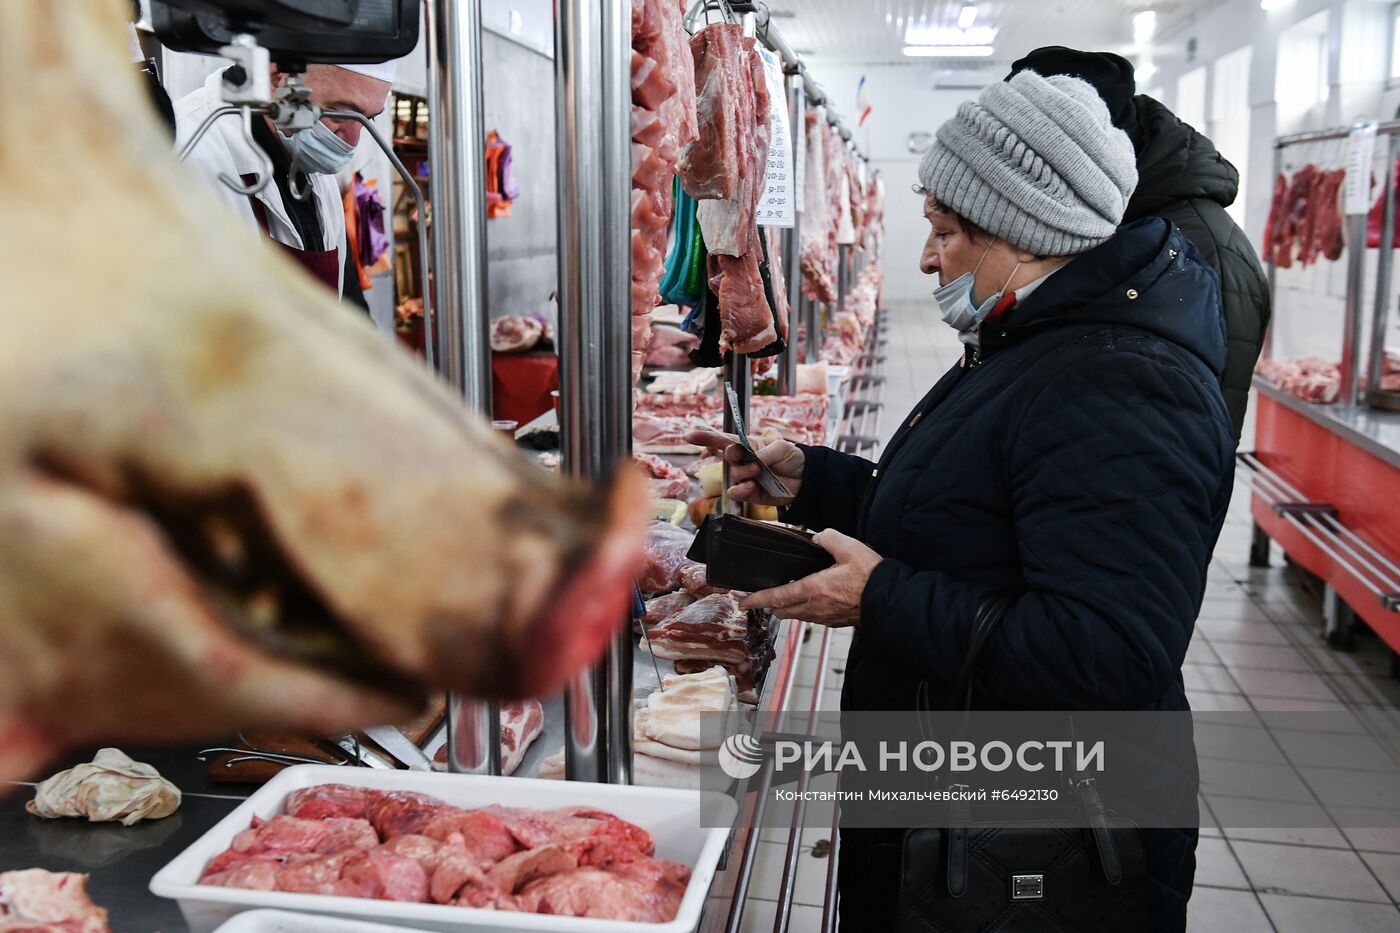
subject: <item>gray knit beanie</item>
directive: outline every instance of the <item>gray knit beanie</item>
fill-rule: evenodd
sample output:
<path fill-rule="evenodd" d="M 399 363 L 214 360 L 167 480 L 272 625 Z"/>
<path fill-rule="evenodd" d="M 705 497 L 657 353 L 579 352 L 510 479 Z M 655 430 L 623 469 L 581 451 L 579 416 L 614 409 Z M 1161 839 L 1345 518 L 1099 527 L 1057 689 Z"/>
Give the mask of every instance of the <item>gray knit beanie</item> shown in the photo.
<path fill-rule="evenodd" d="M 920 181 L 929 194 L 974 224 L 1021 249 L 1043 256 L 1073 255 L 1087 251 L 1113 235 L 1137 183 L 1134 147 L 1125 133 L 1113 126 L 1106 105 L 1091 84 L 1062 74 L 1044 78 L 1029 69 L 988 87 L 977 100 L 961 104 L 955 116 L 938 128 L 935 143 L 920 164 Z"/>

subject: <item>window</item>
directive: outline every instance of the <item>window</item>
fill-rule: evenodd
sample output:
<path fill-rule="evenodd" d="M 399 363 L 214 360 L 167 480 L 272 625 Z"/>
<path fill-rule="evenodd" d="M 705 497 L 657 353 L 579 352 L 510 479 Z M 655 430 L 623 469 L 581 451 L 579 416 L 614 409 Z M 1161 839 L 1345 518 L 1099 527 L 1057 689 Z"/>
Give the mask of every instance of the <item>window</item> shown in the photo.
<path fill-rule="evenodd" d="M 1204 132 L 1206 128 L 1206 83 L 1207 73 L 1204 65 L 1182 75 L 1177 82 L 1177 95 L 1175 111 L 1181 120 L 1196 129 Z"/>
<path fill-rule="evenodd" d="M 1251 151 L 1250 120 L 1251 116 L 1249 87 L 1252 49 L 1247 46 L 1221 57 L 1214 63 L 1209 135 L 1223 156 L 1235 166 L 1240 176 L 1240 191 L 1245 192 Z M 1245 199 L 1242 194 L 1225 210 L 1243 226 L 1245 214 Z"/>
<path fill-rule="evenodd" d="M 1391 16 L 1389 70 L 1389 76 L 1392 81 L 1400 81 L 1400 2 L 1391 7 Z"/>
<path fill-rule="evenodd" d="M 1328 41 L 1328 11 L 1323 11 L 1284 30 L 1279 37 L 1275 82 L 1275 98 L 1278 108 L 1278 133 L 1287 133 L 1313 126 L 1320 126 L 1323 115 L 1315 109 L 1330 97 Z"/>

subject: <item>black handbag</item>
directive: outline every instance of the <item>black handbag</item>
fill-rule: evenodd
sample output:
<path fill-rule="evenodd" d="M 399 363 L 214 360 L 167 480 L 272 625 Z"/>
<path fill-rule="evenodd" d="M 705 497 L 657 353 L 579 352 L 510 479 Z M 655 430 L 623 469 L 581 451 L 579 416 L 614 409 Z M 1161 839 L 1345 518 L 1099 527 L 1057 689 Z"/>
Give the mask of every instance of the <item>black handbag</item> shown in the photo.
<path fill-rule="evenodd" d="M 950 803 L 946 827 L 911 828 L 904 835 L 896 933 L 1137 933 L 1147 930 L 1145 857 L 1141 832 L 1131 821 L 1115 818 L 1104 807 L 1094 780 L 1075 774 L 1061 802 L 1033 822 L 980 821 L 969 802 Z M 969 646 L 947 705 L 951 709 L 971 710 L 973 677 L 980 653 L 1014 601 L 1014 596 L 998 596 L 982 604 L 974 621 Z M 929 689 L 926 682 L 920 686 L 919 711 L 926 711 Z M 1054 812 L 1070 808 L 1078 810 L 1056 820 Z"/>

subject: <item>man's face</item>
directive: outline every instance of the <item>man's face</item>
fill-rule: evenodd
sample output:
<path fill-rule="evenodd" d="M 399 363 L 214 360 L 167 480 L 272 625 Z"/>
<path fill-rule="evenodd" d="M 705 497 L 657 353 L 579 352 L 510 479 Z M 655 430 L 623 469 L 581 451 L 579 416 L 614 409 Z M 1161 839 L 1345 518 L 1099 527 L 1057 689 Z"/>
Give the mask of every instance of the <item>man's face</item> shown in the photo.
<path fill-rule="evenodd" d="M 325 110 L 345 110 L 357 112 L 371 119 L 383 112 L 391 86 L 389 82 L 367 77 L 332 65 L 310 65 L 302 78 L 311 90 L 311 100 Z M 344 141 L 353 146 L 358 144 L 363 126 L 355 121 L 323 118 L 322 122 Z M 273 84 L 279 87 L 285 80 L 286 76 L 274 71 Z"/>

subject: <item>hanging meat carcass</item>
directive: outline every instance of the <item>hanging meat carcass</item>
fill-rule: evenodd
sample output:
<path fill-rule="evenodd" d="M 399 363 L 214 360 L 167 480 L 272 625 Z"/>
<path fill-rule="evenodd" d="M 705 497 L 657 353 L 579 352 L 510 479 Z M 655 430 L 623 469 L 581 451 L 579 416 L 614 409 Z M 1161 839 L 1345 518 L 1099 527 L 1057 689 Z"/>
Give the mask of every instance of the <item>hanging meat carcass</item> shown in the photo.
<path fill-rule="evenodd" d="M 681 163 L 681 180 L 686 192 L 698 200 L 697 217 L 708 253 L 709 288 L 717 294 L 722 326 L 719 349 L 753 354 L 776 341 L 772 310 L 765 295 L 760 269 L 763 251 L 756 210 L 764 194 L 770 135 L 770 102 L 762 62 L 754 39 L 743 36 L 740 25 L 714 23 L 692 37 L 700 131 L 697 141 L 688 148 Z"/>
<path fill-rule="evenodd" d="M 127 59 L 126 3 L 121 0 L 14 0 L 0 32 L 0 84 L 10 99 L 1 119 L 0 182 L 9 193 L 0 245 L 0 274 L 7 283 L 0 379 L 0 778 L 29 774 L 65 746 L 104 738 L 168 740 L 263 726 L 328 730 L 404 718 L 421 702 L 423 681 L 481 696 L 543 695 L 597 656 L 624 618 L 638 561 L 646 497 L 641 478 L 628 471 L 600 509 L 595 492 L 537 469 L 465 410 L 459 398 L 229 215 L 200 179 L 178 164 Z"/>
<path fill-rule="evenodd" d="M 636 385 L 651 346 L 650 313 L 659 300 L 659 285 L 664 274 L 668 234 L 674 209 L 671 188 L 682 150 L 696 138 L 697 128 L 693 64 L 683 23 L 684 0 L 633 0 L 632 17 L 632 214 L 632 382 Z"/>

